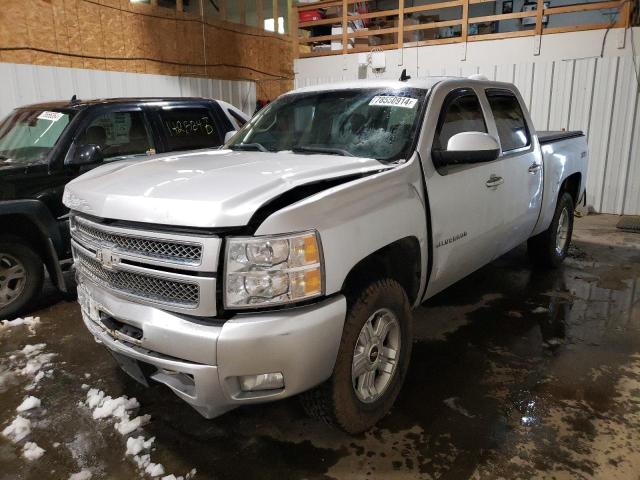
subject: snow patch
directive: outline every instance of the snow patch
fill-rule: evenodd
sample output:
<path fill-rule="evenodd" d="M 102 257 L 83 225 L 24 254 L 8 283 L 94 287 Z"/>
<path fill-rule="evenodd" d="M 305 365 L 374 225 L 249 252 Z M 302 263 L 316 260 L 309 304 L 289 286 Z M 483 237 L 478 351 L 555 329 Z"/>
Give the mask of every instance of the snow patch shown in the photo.
<path fill-rule="evenodd" d="M 147 415 L 138 416 L 130 420 L 128 419 L 124 419 L 121 421 L 116 423 L 115 427 L 121 435 L 125 436 L 133 432 L 143 426 L 150 422 L 151 416 L 147 414 Z"/>
<path fill-rule="evenodd" d="M 149 450 L 155 440 L 155 437 L 151 437 L 149 440 L 145 440 L 144 436 L 139 436 L 137 437 L 129 437 L 127 440 L 127 446 L 126 455 L 134 456 L 139 454 L 142 450 Z"/>
<path fill-rule="evenodd" d="M 27 396 L 23 401 L 16 409 L 17 412 L 22 412 L 36 408 L 39 408 L 41 405 L 41 400 L 36 397 L 32 396 Z"/>
<path fill-rule="evenodd" d="M 17 318 L 13 320 L 4 320 L 0 321 L 0 331 L 6 330 L 17 326 L 26 325 L 31 333 L 35 333 L 35 326 L 40 323 L 40 317 L 27 317 L 23 318 Z"/>
<path fill-rule="evenodd" d="M 22 374 L 26 376 L 36 376 L 40 371 L 44 367 L 50 365 L 52 358 L 57 355 L 54 353 L 41 353 L 33 357 L 28 360 L 25 366 L 21 371 Z"/>
<path fill-rule="evenodd" d="M 132 410 L 137 408 L 140 406 L 135 398 L 128 399 L 126 396 L 119 397 L 113 400 L 109 395 L 103 399 L 101 403 L 93 412 L 93 419 L 99 419 L 113 417 L 124 418 L 127 410 Z"/>
<path fill-rule="evenodd" d="M 92 473 L 89 469 L 84 469 L 79 472 L 75 473 L 74 473 L 70 476 L 68 480 L 88 480 L 92 478 Z"/>
<path fill-rule="evenodd" d="M 23 457 L 30 461 L 36 460 L 42 456 L 46 451 L 40 447 L 34 442 L 26 442 L 22 449 L 22 453 Z"/>
<path fill-rule="evenodd" d="M 3 435 L 8 438 L 15 443 L 19 442 L 31 433 L 31 424 L 30 420 L 18 415 L 9 426 L 6 427 L 2 432 Z"/>
<path fill-rule="evenodd" d="M 21 351 L 22 354 L 28 357 L 30 357 L 38 354 L 42 352 L 42 350 L 46 347 L 46 343 L 38 343 L 40 344 L 35 344 L 33 345 L 27 344 Z"/>

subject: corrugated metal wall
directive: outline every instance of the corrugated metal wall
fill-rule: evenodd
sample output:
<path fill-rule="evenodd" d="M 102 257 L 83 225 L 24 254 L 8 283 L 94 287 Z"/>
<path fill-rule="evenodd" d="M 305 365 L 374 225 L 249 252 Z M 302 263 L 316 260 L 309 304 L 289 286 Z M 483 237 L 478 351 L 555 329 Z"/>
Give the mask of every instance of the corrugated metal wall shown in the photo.
<path fill-rule="evenodd" d="M 434 76 L 441 75 L 464 76 L 480 73 L 491 79 L 515 83 L 527 102 L 536 128 L 540 130 L 584 130 L 588 135 L 590 154 L 589 173 L 587 183 L 587 202 L 596 212 L 640 215 L 640 99 L 632 54 L 612 56 L 518 63 L 477 65 L 462 63 L 457 65 L 430 67 L 428 61 L 420 62 L 418 76 Z M 337 59 L 337 67 L 334 71 L 323 64 L 323 74 L 340 73 L 334 76 L 314 77 L 300 75 L 305 69 L 297 64 L 296 86 L 355 79 L 357 70 Z M 397 79 L 403 66 L 397 66 L 392 56 L 383 77 Z M 640 68 L 640 56 L 636 56 L 636 63 Z"/>
<path fill-rule="evenodd" d="M 70 99 L 75 93 L 78 98 L 98 98 L 144 96 L 193 96 L 213 98 L 225 101 L 251 115 L 255 109 L 256 93 L 255 82 L 249 81 L 219 80 L 200 78 L 157 75 L 58 67 L 5 63 L 0 63 L 0 76 L 2 83 L 0 90 L 0 117 L 4 117 L 10 110 L 18 106 L 42 101 Z"/>

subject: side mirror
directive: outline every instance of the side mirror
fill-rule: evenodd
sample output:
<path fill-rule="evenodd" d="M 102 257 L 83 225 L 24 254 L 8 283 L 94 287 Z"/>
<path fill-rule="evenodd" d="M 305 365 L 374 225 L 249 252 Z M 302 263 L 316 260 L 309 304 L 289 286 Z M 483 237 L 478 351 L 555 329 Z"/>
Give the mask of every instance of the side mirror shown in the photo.
<path fill-rule="evenodd" d="M 224 139 L 224 143 L 226 144 L 237 132 L 236 130 L 231 130 L 226 133 Z"/>
<path fill-rule="evenodd" d="M 85 165 L 101 163 L 103 161 L 103 157 L 100 145 L 90 144 L 85 145 L 78 145 L 72 153 L 68 161 L 68 165 Z"/>
<path fill-rule="evenodd" d="M 473 131 L 468 132 L 462 132 L 454 135 L 449 139 L 446 150 L 433 150 L 432 155 L 433 159 L 437 166 L 468 164 L 487 162 L 497 159 L 500 153 L 500 146 L 494 137 L 486 133 Z"/>

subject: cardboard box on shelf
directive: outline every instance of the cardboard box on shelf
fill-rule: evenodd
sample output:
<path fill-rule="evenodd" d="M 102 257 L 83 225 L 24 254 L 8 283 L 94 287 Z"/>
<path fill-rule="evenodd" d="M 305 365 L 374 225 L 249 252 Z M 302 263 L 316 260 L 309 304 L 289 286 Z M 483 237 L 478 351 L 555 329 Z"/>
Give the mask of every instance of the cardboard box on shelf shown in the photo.
<path fill-rule="evenodd" d="M 342 45 L 342 40 L 341 39 L 337 40 L 332 40 L 331 45 L 331 50 L 342 50 L 343 46 Z M 340 35 L 344 32 L 341 26 L 339 27 L 335 26 L 331 28 L 331 35 Z M 354 38 L 349 38 L 347 42 L 348 44 L 347 48 L 353 48 Z M 353 33 L 354 31 L 352 27 L 347 27 L 347 33 Z"/>

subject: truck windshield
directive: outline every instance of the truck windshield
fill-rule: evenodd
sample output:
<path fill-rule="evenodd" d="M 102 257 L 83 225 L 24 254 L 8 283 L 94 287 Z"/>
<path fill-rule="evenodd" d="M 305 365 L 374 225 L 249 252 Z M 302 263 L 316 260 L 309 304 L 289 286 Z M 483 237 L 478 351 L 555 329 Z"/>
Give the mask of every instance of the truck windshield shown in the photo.
<path fill-rule="evenodd" d="M 407 88 L 403 89 L 348 89 L 284 95 L 261 111 L 224 146 L 233 150 L 292 151 L 303 154 L 329 154 L 373 158 L 383 161 L 391 161 L 408 157 L 419 124 L 427 90 Z"/>
<path fill-rule="evenodd" d="M 22 164 L 35 163 L 44 160 L 55 145 L 75 112 L 34 109 L 16 109 L 0 123 L 0 165 L 10 163 L 18 163 Z"/>

